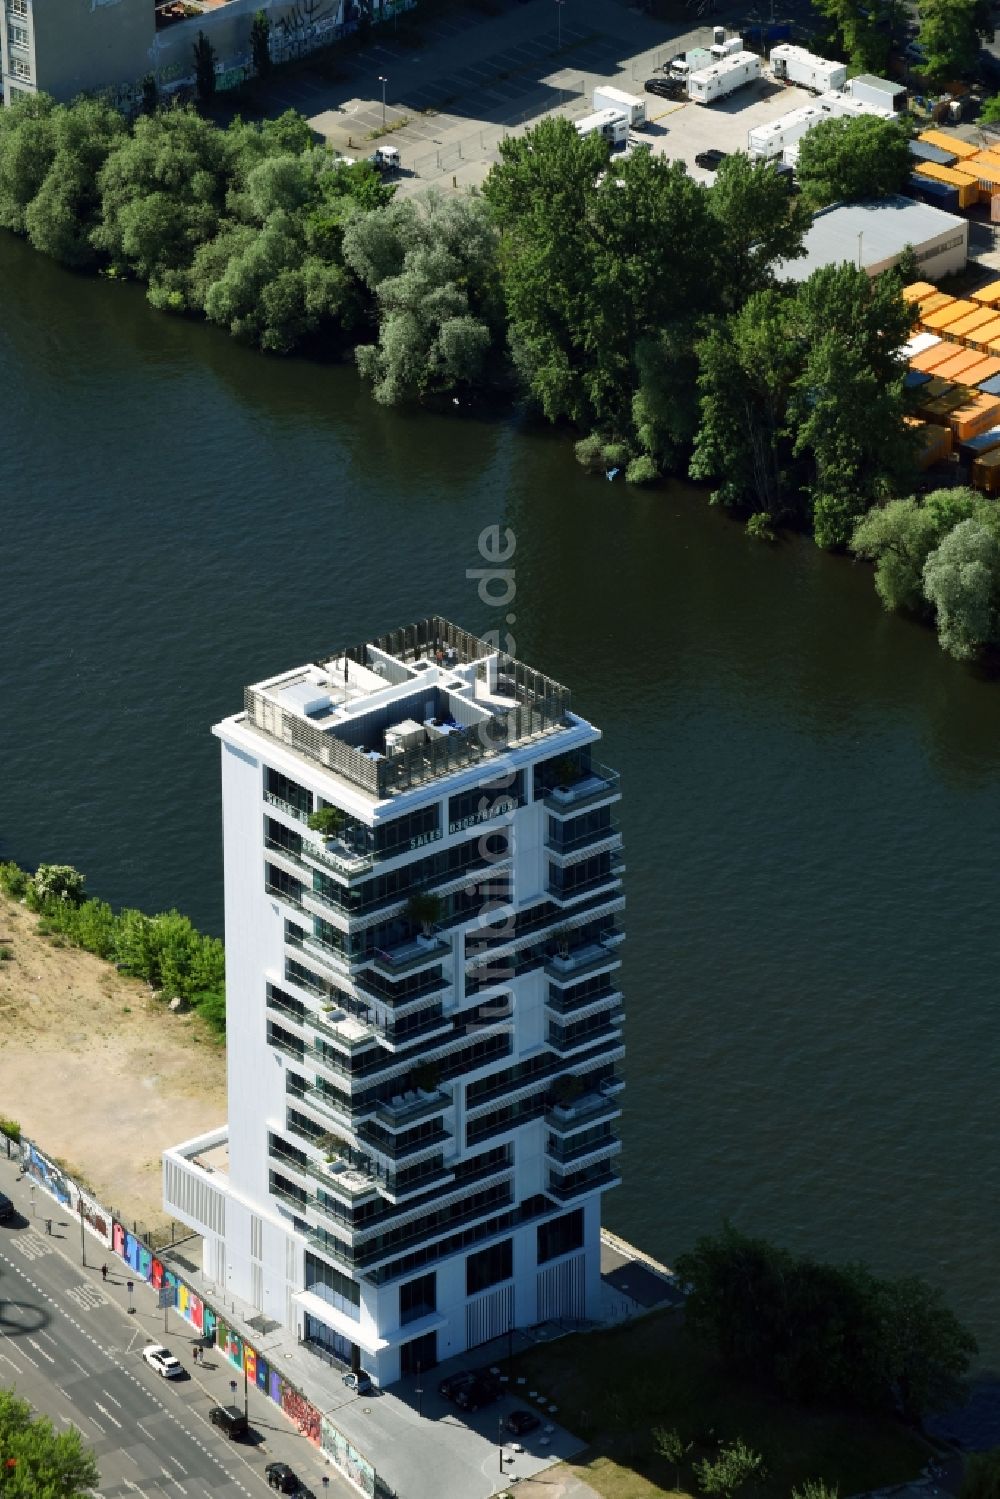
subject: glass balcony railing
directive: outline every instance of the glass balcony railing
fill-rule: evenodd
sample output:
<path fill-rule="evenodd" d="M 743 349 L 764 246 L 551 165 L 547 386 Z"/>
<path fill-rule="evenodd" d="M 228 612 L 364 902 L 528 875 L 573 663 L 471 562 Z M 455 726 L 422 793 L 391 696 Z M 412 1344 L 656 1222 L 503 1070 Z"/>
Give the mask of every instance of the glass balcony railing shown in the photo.
<path fill-rule="evenodd" d="M 338 840 L 330 840 L 324 843 L 303 840 L 302 856 L 307 862 L 317 865 L 322 869 L 329 869 L 347 879 L 353 878 L 371 871 L 374 864 L 374 856 L 370 853 L 357 852 L 348 845 Z"/>
<path fill-rule="evenodd" d="M 605 766 L 595 766 L 588 774 L 570 785 L 554 787 L 547 792 L 544 799 L 545 805 L 549 810 L 558 813 L 576 812 L 589 805 L 609 796 L 619 794 L 620 773 Z"/>
<path fill-rule="evenodd" d="M 304 809 L 300 808 L 269 791 L 264 791 L 264 798 L 265 802 L 304 824 L 308 824 L 310 813 Z"/>
<path fill-rule="evenodd" d="M 599 1162 L 597 1168 L 578 1173 L 569 1173 L 565 1175 L 555 1172 L 550 1172 L 546 1190 L 553 1196 L 562 1201 L 587 1194 L 597 1189 L 606 1189 L 619 1184 L 622 1178 L 608 1165 Z"/>
<path fill-rule="evenodd" d="M 425 937 L 417 936 L 390 948 L 381 948 L 376 950 L 373 961 L 376 968 L 394 975 L 413 970 L 433 962 L 440 962 L 450 954 L 450 945 L 438 936 Z"/>

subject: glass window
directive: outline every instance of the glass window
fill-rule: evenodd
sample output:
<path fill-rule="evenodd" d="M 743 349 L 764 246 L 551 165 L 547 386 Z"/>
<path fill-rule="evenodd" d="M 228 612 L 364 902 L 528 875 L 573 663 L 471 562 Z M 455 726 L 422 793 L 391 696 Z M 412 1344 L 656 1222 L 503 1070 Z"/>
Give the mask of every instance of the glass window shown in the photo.
<path fill-rule="evenodd" d="M 350 1317 L 358 1320 L 361 1297 L 360 1286 L 340 1271 L 307 1251 L 305 1259 L 305 1289 L 321 1298 Z"/>
<path fill-rule="evenodd" d="M 440 803 L 434 803 L 429 806 L 402 817 L 376 826 L 374 832 L 375 856 L 385 858 L 423 847 L 441 839 Z"/>
<path fill-rule="evenodd" d="M 512 1239 L 507 1239 L 467 1257 L 466 1266 L 467 1295 L 472 1295 L 511 1278 L 513 1273 L 512 1258 Z"/>
<path fill-rule="evenodd" d="M 404 1326 L 436 1311 L 436 1272 L 430 1272 L 400 1286 L 399 1291 L 400 1324 Z"/>
<path fill-rule="evenodd" d="M 294 808 L 301 814 L 308 816 L 313 811 L 313 795 L 306 788 L 286 777 L 280 771 L 267 767 L 265 773 L 265 790 L 272 796 Z"/>
<path fill-rule="evenodd" d="M 448 809 L 448 833 L 460 832 L 464 828 L 499 817 L 523 805 L 523 771 L 450 798 Z"/>
<path fill-rule="evenodd" d="M 537 1263 L 541 1264 L 581 1248 L 584 1241 L 584 1214 L 582 1208 L 578 1208 L 557 1218 L 539 1226 L 537 1230 Z"/>

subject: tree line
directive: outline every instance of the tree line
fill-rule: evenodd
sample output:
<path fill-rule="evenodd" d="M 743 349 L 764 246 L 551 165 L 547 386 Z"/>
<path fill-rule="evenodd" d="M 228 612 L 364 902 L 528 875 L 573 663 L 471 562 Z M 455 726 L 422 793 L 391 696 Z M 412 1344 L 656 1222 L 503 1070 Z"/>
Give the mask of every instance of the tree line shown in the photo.
<path fill-rule="evenodd" d="M 53 934 L 116 965 L 121 972 L 144 979 L 168 1000 L 178 996 L 190 1004 L 220 1037 L 225 1034 L 225 955 L 222 940 L 199 933 L 189 918 L 174 910 L 151 916 L 130 907 L 115 913 L 107 902 L 85 896 L 85 876 L 70 865 L 40 864 L 33 875 L 12 862 L 0 863 L 0 890 L 39 915 L 38 931 L 43 935 Z"/>

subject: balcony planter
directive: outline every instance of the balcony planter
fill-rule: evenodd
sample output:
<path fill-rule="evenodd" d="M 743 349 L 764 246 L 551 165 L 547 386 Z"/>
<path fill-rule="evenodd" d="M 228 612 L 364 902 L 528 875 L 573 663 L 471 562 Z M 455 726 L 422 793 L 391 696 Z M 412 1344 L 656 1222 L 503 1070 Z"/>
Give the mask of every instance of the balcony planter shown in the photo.
<path fill-rule="evenodd" d="M 434 928 L 444 915 L 444 901 L 432 891 L 413 891 L 408 900 L 405 913 L 408 920 L 422 927 L 422 935 L 416 939 L 424 945 L 435 945 Z"/>
<path fill-rule="evenodd" d="M 428 1101 L 436 1099 L 440 1077 L 440 1068 L 436 1063 L 427 1062 L 413 1069 L 411 1076 L 413 1085 L 420 1095 Z"/>
<path fill-rule="evenodd" d="M 582 1080 L 574 1074 L 565 1074 L 557 1079 L 553 1089 L 556 1101 L 556 1110 L 562 1109 L 568 1115 L 572 1115 L 573 1107 L 585 1090 Z"/>
<path fill-rule="evenodd" d="M 558 956 L 564 961 L 568 959 L 570 954 L 570 944 L 573 933 L 571 928 L 559 928 L 553 934 L 553 938 L 556 943 Z"/>
<path fill-rule="evenodd" d="M 308 817 L 307 825 L 311 831 L 319 833 L 328 842 L 341 833 L 346 824 L 346 818 L 344 813 L 334 806 L 327 805 L 320 808 Z"/>

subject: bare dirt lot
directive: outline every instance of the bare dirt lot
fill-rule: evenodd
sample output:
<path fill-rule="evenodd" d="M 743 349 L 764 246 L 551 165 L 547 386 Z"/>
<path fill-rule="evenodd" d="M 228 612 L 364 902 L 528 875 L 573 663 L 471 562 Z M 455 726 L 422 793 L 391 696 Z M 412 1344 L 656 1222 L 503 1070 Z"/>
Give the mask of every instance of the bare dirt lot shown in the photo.
<path fill-rule="evenodd" d="M 195 1014 L 172 1015 L 142 981 L 126 978 L 101 959 L 36 931 L 38 916 L 0 894 L 0 946 L 12 955 L 0 963 L 0 1114 L 17 1120 L 25 1133 L 89 1186 L 102 1203 L 153 1229 L 169 1221 L 161 1206 L 161 1150 L 215 1126 L 226 1119 L 225 1048 Z"/>

